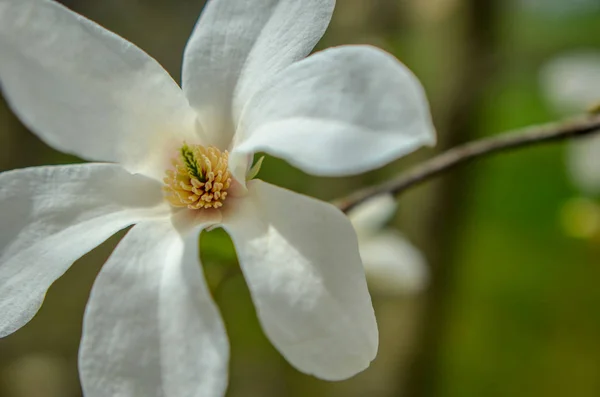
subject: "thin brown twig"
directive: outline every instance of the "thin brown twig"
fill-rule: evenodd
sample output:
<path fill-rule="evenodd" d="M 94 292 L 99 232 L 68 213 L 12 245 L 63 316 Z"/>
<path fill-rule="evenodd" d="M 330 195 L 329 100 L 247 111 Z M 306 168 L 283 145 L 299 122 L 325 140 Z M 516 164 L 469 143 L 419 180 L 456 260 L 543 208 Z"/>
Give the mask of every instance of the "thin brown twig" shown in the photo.
<path fill-rule="evenodd" d="M 334 202 L 342 211 L 346 212 L 361 203 L 375 196 L 382 194 L 390 194 L 397 195 L 412 187 L 430 179 L 466 162 L 482 157 L 513 149 L 550 142 L 564 140 L 589 135 L 600 131 L 600 115 L 588 115 L 580 117 L 541 125 L 532 126 L 460 145 L 426 161 L 390 180 L 374 186 L 362 189 Z"/>

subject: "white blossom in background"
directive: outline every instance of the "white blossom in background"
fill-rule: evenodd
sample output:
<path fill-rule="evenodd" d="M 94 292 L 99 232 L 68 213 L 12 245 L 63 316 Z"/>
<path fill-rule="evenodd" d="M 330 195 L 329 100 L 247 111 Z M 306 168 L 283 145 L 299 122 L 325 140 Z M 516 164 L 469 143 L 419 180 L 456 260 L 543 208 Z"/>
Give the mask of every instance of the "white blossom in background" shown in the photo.
<path fill-rule="evenodd" d="M 552 60 L 544 66 L 541 72 L 541 82 L 545 95 L 557 111 L 566 114 L 572 114 L 583 113 L 592 107 L 600 104 L 600 52 L 576 52 L 560 56 Z M 595 135 L 570 142 L 567 160 L 571 176 L 580 189 L 587 194 L 596 195 L 600 194 L 600 136 Z"/>
<path fill-rule="evenodd" d="M 381 195 L 373 198 L 352 209 L 348 215 L 358 237 L 360 255 L 365 269 L 370 290 L 375 293 L 386 295 L 408 295 L 418 293 L 426 287 L 429 277 L 429 272 L 424 255 L 416 248 L 399 232 L 391 228 L 384 228 L 385 223 L 389 221 L 396 211 L 397 203 L 391 195 Z"/>
<path fill-rule="evenodd" d="M 51 146 L 95 163 L 12 170 L 0 175 L 0 338 L 18 330 L 36 314 L 49 287 L 73 262 L 119 230 L 134 225 L 118 245 L 96 279 L 86 310 L 79 359 L 81 381 L 86 397 L 222 396 L 226 391 L 229 347 L 223 322 L 207 288 L 199 263 L 198 234 L 202 229 L 223 227 L 231 236 L 260 321 L 268 338 L 287 360 L 299 370 L 326 380 L 343 380 L 365 369 L 377 353 L 378 333 L 354 231 L 347 217 L 332 205 L 253 179 L 258 169 L 250 165 L 255 152 L 268 152 L 311 174 L 329 176 L 350 175 L 374 169 L 436 140 L 426 99 L 419 81 L 393 56 L 370 46 L 342 46 L 308 55 L 324 33 L 333 12 L 334 0 L 209 0 L 185 48 L 181 89 L 157 62 L 134 45 L 51 0 L 0 0 L 0 79 L 5 99 L 24 124 Z"/>

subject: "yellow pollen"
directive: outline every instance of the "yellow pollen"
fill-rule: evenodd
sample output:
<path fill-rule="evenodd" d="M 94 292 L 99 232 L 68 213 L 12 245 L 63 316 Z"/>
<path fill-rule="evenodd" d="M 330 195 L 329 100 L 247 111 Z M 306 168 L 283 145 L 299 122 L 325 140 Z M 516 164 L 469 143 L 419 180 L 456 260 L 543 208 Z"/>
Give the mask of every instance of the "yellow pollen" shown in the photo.
<path fill-rule="evenodd" d="M 221 208 L 227 196 L 227 190 L 230 186 L 231 179 L 228 167 L 228 151 L 222 152 L 218 149 L 211 146 L 207 148 L 199 145 L 191 145 L 184 144 L 179 151 L 179 156 L 172 161 L 173 169 L 166 170 L 166 175 L 163 179 L 165 185 L 163 189 L 166 194 L 166 199 L 175 207 L 186 207 L 190 209 L 215 208 Z"/>

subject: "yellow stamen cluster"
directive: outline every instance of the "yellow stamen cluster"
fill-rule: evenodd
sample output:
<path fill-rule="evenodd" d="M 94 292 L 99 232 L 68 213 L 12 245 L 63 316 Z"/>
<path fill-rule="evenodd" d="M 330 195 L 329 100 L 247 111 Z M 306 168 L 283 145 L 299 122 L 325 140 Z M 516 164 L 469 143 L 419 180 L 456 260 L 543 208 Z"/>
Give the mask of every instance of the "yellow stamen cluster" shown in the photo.
<path fill-rule="evenodd" d="M 166 193 L 166 198 L 174 207 L 186 207 L 190 209 L 215 208 L 221 208 L 227 196 L 227 190 L 230 186 L 231 179 L 228 167 L 228 151 L 222 152 L 214 147 L 205 147 L 198 145 L 191 146 L 184 144 L 179 152 L 179 156 L 171 161 L 174 168 L 166 171 L 166 176 L 163 180 L 166 185 L 162 188 Z"/>

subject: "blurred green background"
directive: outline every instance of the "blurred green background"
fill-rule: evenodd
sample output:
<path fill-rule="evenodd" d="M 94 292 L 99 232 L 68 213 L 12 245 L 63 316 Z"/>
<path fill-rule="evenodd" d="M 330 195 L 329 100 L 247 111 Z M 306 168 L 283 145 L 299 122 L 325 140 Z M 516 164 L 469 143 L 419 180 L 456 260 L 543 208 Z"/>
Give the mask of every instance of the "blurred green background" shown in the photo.
<path fill-rule="evenodd" d="M 427 291 L 415 296 L 373 296 L 381 334 L 380 354 L 370 368 L 349 381 L 330 383 L 298 373 L 286 363 L 264 337 L 237 266 L 234 249 L 224 232 L 215 231 L 201 235 L 202 257 L 211 287 L 225 319 L 232 347 L 229 396 L 412 396 L 417 397 L 524 396 L 600 396 L 600 235 L 578 236 L 573 230 L 570 209 L 580 195 L 567 176 L 564 144 L 552 144 L 480 160 L 402 195 L 399 211 L 393 222 L 423 251 L 430 264 L 432 279 Z M 600 50 L 600 0 L 339 0 L 332 23 L 319 47 L 368 42 L 390 51 L 410 67 L 426 86 L 441 140 L 436 150 L 423 150 L 375 172 L 352 178 L 329 179 L 311 177 L 278 160 L 267 157 L 260 175 L 261 179 L 327 200 L 343 196 L 360 187 L 378 182 L 421 160 L 458 143 L 559 117 L 542 95 L 539 82 L 539 68 L 554 56 L 573 49 Z M 39 314 L 21 330 L 0 341 L 0 397 L 80 397 L 76 362 L 83 312 L 92 281 L 122 233 L 78 261 L 67 274 L 53 285 Z M 142 47 L 179 80 L 183 48 L 203 5 L 203 0 L 63 0 L 64 4 Z M 28 132 L 2 102 L 0 106 L 0 170 L 81 161 L 50 149 Z"/>

